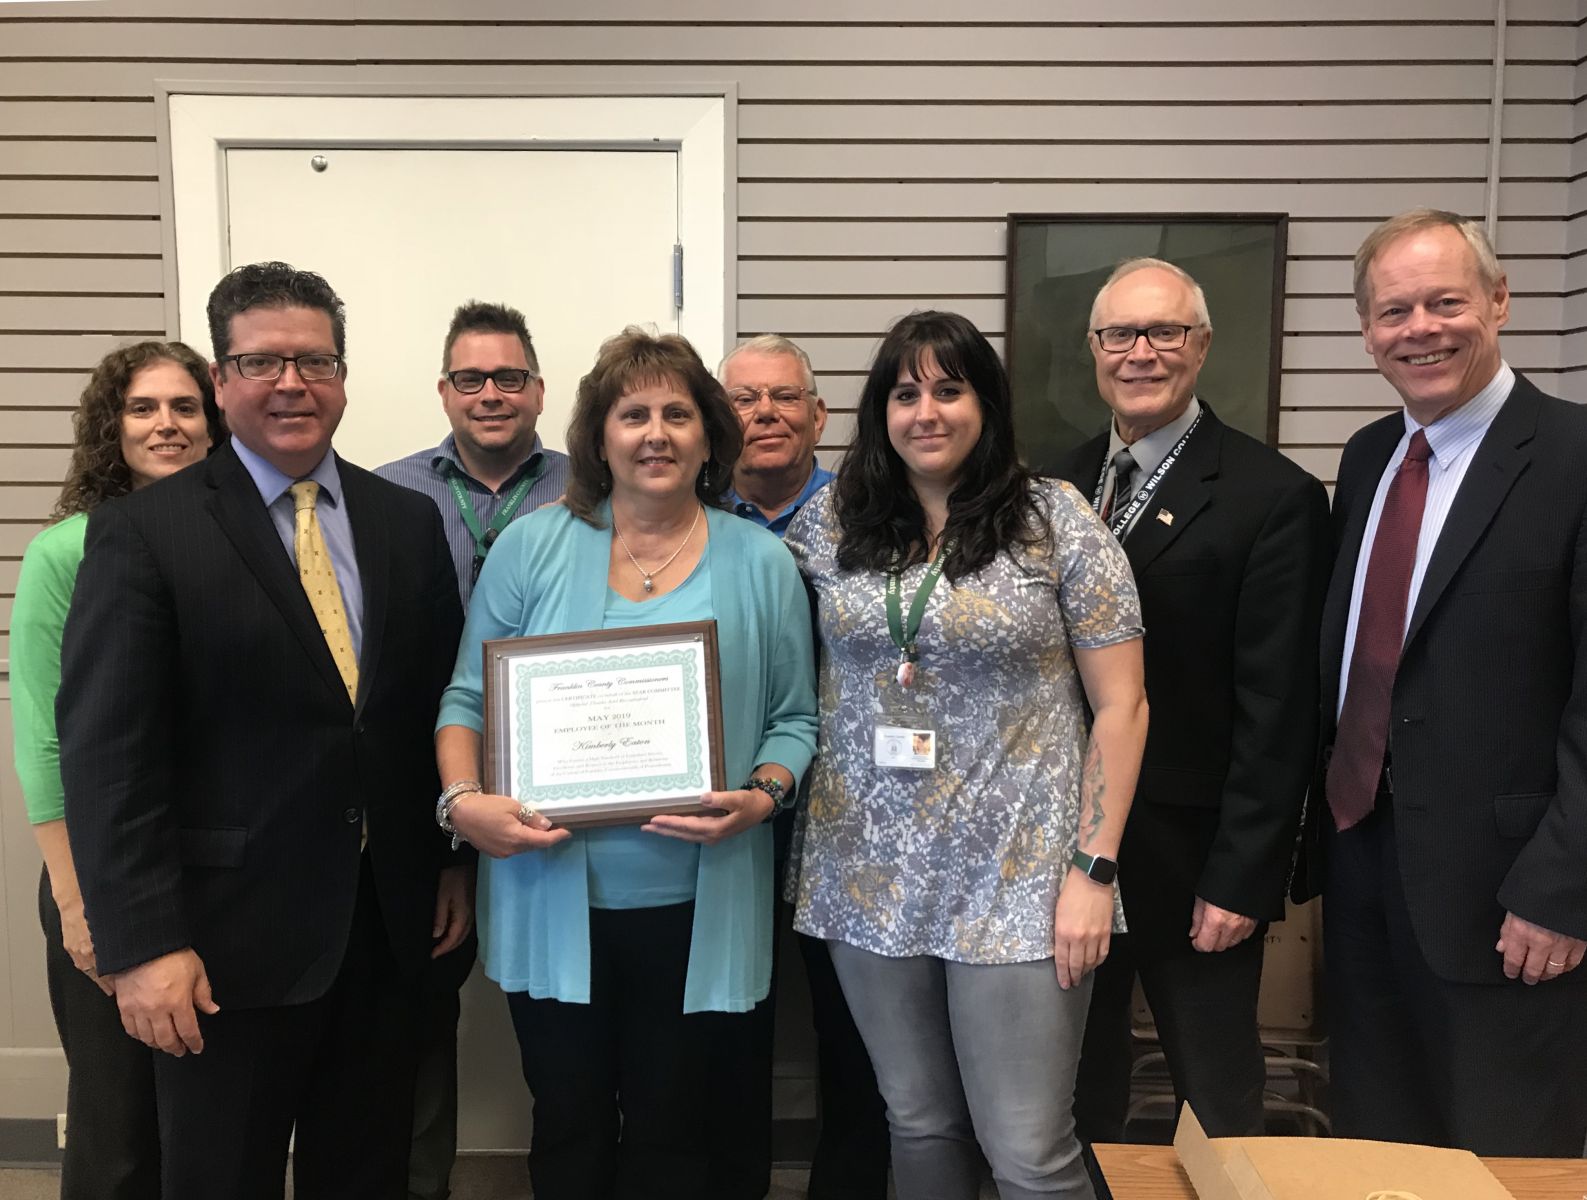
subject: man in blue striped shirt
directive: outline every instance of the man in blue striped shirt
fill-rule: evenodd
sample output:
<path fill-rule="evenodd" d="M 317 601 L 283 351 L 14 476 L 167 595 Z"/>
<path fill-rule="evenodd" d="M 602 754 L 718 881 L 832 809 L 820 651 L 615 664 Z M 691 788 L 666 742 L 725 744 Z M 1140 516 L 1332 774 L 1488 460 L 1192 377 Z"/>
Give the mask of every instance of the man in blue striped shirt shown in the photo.
<path fill-rule="evenodd" d="M 510 521 L 562 496 L 567 476 L 567 456 L 543 447 L 535 427 L 544 405 L 544 383 L 523 313 L 504 305 L 471 301 L 457 308 L 446 336 L 438 392 L 453 431 L 438 445 L 382 466 L 375 474 L 432 498 L 440 512 L 465 610 L 489 548 Z M 423 1027 L 430 1042 L 421 1048 L 408 1185 L 410 1200 L 445 1200 L 456 1151 L 458 994 L 475 961 L 478 941 L 471 935 L 464 944 L 435 963 L 426 982 Z"/>

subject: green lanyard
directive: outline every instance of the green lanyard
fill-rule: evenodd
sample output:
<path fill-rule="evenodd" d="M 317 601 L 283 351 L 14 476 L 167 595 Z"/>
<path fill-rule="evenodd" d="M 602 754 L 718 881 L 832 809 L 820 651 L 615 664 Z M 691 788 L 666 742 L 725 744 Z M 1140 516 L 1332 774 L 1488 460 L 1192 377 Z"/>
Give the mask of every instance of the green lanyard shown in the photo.
<path fill-rule="evenodd" d="M 464 522 L 475 541 L 475 561 L 482 562 L 496 539 L 513 519 L 531 487 L 536 483 L 546 469 L 546 459 L 542 456 L 534 468 L 527 472 L 507 496 L 502 506 L 488 526 L 482 528 L 470 496 L 462 481 L 459 469 L 449 460 L 446 465 L 447 481 Z"/>
<path fill-rule="evenodd" d="M 955 548 L 956 538 L 945 542 L 929 565 L 911 603 L 906 626 L 903 618 L 901 598 L 902 574 L 895 565 L 888 573 L 886 593 L 886 607 L 889 630 L 893 642 L 900 651 L 900 666 L 899 683 L 909 687 L 913 680 L 913 671 L 904 669 L 918 661 L 917 639 L 929 597 L 943 572 L 945 561 Z"/>

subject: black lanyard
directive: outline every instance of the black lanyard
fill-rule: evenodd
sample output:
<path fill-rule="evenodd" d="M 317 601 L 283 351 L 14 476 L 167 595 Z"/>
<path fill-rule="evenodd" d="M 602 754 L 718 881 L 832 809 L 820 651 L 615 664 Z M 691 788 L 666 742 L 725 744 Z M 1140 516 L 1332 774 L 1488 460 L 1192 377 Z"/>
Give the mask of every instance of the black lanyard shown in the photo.
<path fill-rule="evenodd" d="M 1119 541 L 1123 541 L 1135 517 L 1149 502 L 1162 478 L 1174 464 L 1202 419 L 1199 411 L 1197 417 L 1124 510 L 1118 510 L 1118 497 L 1114 498 L 1115 515 L 1109 525 L 1111 531 Z M 1100 514 L 1104 489 L 1111 458 L 1106 458 L 1094 492 L 1092 507 Z"/>
<path fill-rule="evenodd" d="M 928 599 L 943 571 L 946 559 L 954 550 L 956 538 L 945 542 L 929 565 L 911 603 L 906 626 L 903 616 L 901 598 L 902 572 L 895 566 L 887 572 L 886 609 L 890 635 L 901 656 L 900 663 L 912 663 L 918 660 L 917 639 Z"/>
<path fill-rule="evenodd" d="M 475 542 L 475 573 L 497 538 L 512 520 L 532 487 L 544 473 L 547 465 L 543 454 L 538 463 L 513 488 L 488 526 L 482 527 L 469 494 L 462 481 L 461 472 L 454 463 L 447 461 L 445 469 L 448 484 L 461 515 Z"/>

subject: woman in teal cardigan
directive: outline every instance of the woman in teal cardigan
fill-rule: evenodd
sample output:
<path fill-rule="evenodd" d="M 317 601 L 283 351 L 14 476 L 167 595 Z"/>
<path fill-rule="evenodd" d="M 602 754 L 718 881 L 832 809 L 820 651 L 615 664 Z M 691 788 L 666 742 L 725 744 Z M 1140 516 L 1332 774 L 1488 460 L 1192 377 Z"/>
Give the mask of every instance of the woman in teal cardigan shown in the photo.
<path fill-rule="evenodd" d="M 49 525 L 28 544 L 17 585 L 11 626 L 11 676 L 15 762 L 30 823 L 45 863 L 38 904 L 46 938 L 46 969 L 53 1015 L 69 1067 L 67 1121 L 71 1134 L 63 1159 L 62 1200 L 159 1200 L 159 1155 L 151 1051 L 125 1033 L 110 983 L 97 976 L 92 939 L 66 834 L 55 710 L 60 681 L 61 639 L 83 550 L 88 513 L 99 505 L 198 462 L 225 438 L 206 362 L 183 343 L 143 342 L 115 350 L 98 364 L 83 392 L 74 419 L 74 449 L 67 476 Z M 197 730 L 172 730 L 172 738 L 200 736 Z"/>
<path fill-rule="evenodd" d="M 814 749 L 816 721 L 809 607 L 796 567 L 777 537 L 720 509 L 740 445 L 739 424 L 719 386 L 686 341 L 630 329 L 607 343 L 580 389 L 568 433 L 570 477 L 565 500 L 511 524 L 493 548 L 475 591 L 452 683 L 442 701 L 436 742 L 450 825 L 483 854 L 478 903 L 483 967 L 507 994 L 535 1107 L 530 1169 L 536 1197 L 714 1197 L 728 1194 L 709 1169 L 718 1079 L 752 1051 L 753 1025 L 747 1014 L 769 991 L 772 937 L 772 812 L 791 799 Z M 717 621 L 727 790 L 703 794 L 699 815 L 655 816 L 643 825 L 570 832 L 481 787 L 483 640 L 706 619 Z"/>

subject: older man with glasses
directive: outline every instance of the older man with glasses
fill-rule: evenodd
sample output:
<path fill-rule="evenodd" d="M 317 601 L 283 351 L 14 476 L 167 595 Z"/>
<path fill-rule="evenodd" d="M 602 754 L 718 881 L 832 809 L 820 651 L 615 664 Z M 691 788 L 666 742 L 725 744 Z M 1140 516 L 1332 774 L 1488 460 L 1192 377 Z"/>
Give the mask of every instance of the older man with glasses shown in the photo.
<path fill-rule="evenodd" d="M 767 333 L 738 345 L 723 359 L 717 374 L 741 423 L 745 439 L 728 499 L 735 513 L 782 536 L 799 509 L 834 476 L 816 460 L 816 446 L 826 426 L 827 413 L 808 356 L 794 341 Z M 886 1196 L 889 1148 L 885 1111 L 866 1050 L 849 1013 L 823 940 L 797 935 L 808 981 L 817 1042 L 821 1127 L 813 1155 L 808 1191 L 809 1200 L 882 1200 Z M 726 1194 L 759 1198 L 769 1185 L 771 1114 L 770 1086 L 774 1015 L 771 997 L 758 1010 L 762 1023 L 761 1060 L 736 1066 L 742 1089 L 736 1120 L 743 1132 L 723 1140 L 732 1150 L 720 1173 L 730 1184 Z M 792 809 L 778 823 L 776 840 L 780 880 L 792 823 Z M 779 905 L 779 932 L 792 924 L 789 906 Z"/>
<path fill-rule="evenodd" d="M 491 544 L 511 520 L 561 496 L 567 477 L 567 456 L 543 447 L 535 427 L 544 405 L 544 383 L 523 313 L 504 305 L 471 301 L 457 308 L 446 336 L 438 392 L 453 431 L 439 444 L 378 468 L 375 474 L 428 496 L 437 504 L 457 575 L 459 595 L 465 611 Z M 423 1027 L 427 1043 L 421 1049 L 408 1188 L 410 1200 L 445 1200 L 456 1152 L 458 996 L 477 956 L 477 940 L 471 936 L 464 945 L 435 961 L 426 983 Z"/>
<path fill-rule="evenodd" d="M 1076 1119 L 1085 1140 L 1121 1142 L 1130 1089 L 1132 983 L 1138 972 L 1155 1020 L 1177 1099 L 1189 1102 L 1214 1137 L 1262 1132 L 1265 1070 L 1256 1019 L 1265 923 L 1283 917 L 1286 877 L 1315 753 L 1318 683 L 1316 641 L 1327 568 L 1327 499 L 1323 485 L 1277 451 L 1221 423 L 1196 387 L 1213 335 L 1203 290 L 1178 266 L 1149 257 L 1122 263 L 1097 294 L 1088 327 L 1098 391 L 1112 412 L 1111 427 L 1074 452 L 1058 472 L 1084 493 L 1124 547 L 1140 591 L 1151 721 L 1139 780 L 1121 848 L 1118 876 L 1129 930 L 1097 973 L 1076 1093 Z"/>

